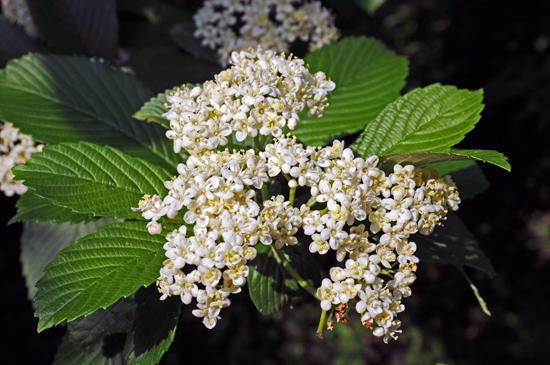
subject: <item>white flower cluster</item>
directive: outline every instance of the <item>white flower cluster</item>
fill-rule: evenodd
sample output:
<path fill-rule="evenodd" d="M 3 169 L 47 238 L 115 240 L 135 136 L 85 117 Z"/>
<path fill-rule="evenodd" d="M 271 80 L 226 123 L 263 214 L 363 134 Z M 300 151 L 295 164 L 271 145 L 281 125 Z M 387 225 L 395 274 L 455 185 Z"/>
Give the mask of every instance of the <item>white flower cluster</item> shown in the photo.
<path fill-rule="evenodd" d="M 281 173 L 287 174 L 289 187 L 307 186 L 316 202 L 326 204 L 325 210 L 309 210 L 305 205 L 299 210 L 304 233 L 312 238 L 308 249 L 313 253 L 325 254 L 330 250 L 336 251 L 337 260 L 341 262 L 348 257 L 343 268 L 334 266 L 330 271 L 330 278 L 325 278 L 317 292 L 323 310 L 330 310 L 335 306 L 356 302 L 356 309 L 365 325 L 373 328 L 374 336 L 384 336 L 385 341 L 397 333 L 400 323 L 395 316 L 404 309 L 401 299 L 411 294 L 410 285 L 414 283 L 417 259 L 415 255 L 416 244 L 407 240 L 413 233 L 430 234 L 440 220 L 444 219 L 448 209 L 457 210 L 460 200 L 455 186 L 440 179 L 429 178 L 410 165 L 405 166 L 395 165 L 393 173 L 388 175 L 376 167 L 379 159 L 374 155 L 366 159 L 355 158 L 352 151 L 339 141 L 334 141 L 332 146 L 322 148 L 304 147 L 292 138 L 277 138 L 261 155 L 267 162 L 269 176 L 274 177 Z M 369 227 L 372 234 L 379 234 L 378 242 L 369 241 L 369 233 L 364 224 L 353 226 L 354 222 L 366 220 L 370 223 Z M 391 280 L 383 279 L 383 274 L 392 274 Z"/>
<path fill-rule="evenodd" d="M 5 17 L 22 26 L 25 30 L 28 35 L 32 37 L 37 37 L 37 31 L 29 9 L 26 0 L 1 0 L 2 12 Z"/>
<path fill-rule="evenodd" d="M 1 178 L 0 189 L 7 197 L 16 194 L 20 195 L 27 191 L 27 187 L 20 181 L 13 181 L 14 176 L 12 172 L 12 168 L 19 164 L 27 162 L 33 153 L 40 152 L 44 145 L 35 143 L 29 135 L 21 134 L 18 129 L 13 127 L 12 123 L 3 123 L 0 127 L 0 174 Z"/>
<path fill-rule="evenodd" d="M 195 37 L 202 38 L 202 44 L 217 51 L 221 65 L 226 65 L 232 52 L 244 50 L 250 47 L 259 46 L 281 52 L 288 52 L 291 43 L 298 39 L 309 43 L 310 50 L 314 50 L 332 42 L 338 38 L 339 34 L 330 12 L 317 1 L 273 0 L 206 0 L 203 5 L 194 16 L 194 21 L 196 26 Z"/>
<path fill-rule="evenodd" d="M 149 221 L 147 228 L 152 235 L 162 233 L 161 219 L 181 224 L 180 228 L 168 234 L 165 246 L 166 257 L 157 285 L 163 297 L 179 295 L 186 305 L 196 298 L 197 307 L 193 312 L 209 329 L 216 325 L 221 309 L 230 305 L 229 294 L 240 292 L 248 277 L 248 261 L 256 257 L 255 244 L 273 245 L 274 250 L 298 243 L 297 233 L 305 233 L 310 253 L 325 254 L 335 250 L 337 262 L 345 262 L 343 267 L 333 267 L 316 292 L 323 310 L 335 310 L 342 317 L 349 306 L 354 305 L 364 325 L 386 341 L 397 334 L 400 324 L 396 315 L 404 310 L 402 299 L 411 295 L 410 285 L 414 282 L 417 262 L 416 244 L 408 239 L 415 233 L 428 234 L 444 219 L 448 209 L 457 210 L 460 199 L 452 182 L 431 177 L 411 166 L 395 165 L 393 173 L 387 174 L 378 167 L 378 157 L 358 158 L 340 140 L 327 147 L 306 147 L 296 142 L 296 138 L 282 133 L 284 127 L 294 128 L 298 121 L 298 113 L 307 107 L 311 115 L 321 115 L 327 103 L 327 94 L 336 86 L 321 72 L 311 76 L 301 60 L 280 56 L 271 51 L 250 50 L 232 53 L 233 66 L 217 75 L 201 87 L 179 89 L 167 97 L 169 110 L 165 115 L 171 127 L 166 136 L 174 141 L 174 151 L 186 150 L 190 155 L 186 162 L 178 165 L 178 176 L 165 183 L 168 193 L 165 197 L 145 195 L 136 209 Z M 277 177 L 286 179 L 290 190 L 288 200 L 282 195 L 268 197 L 267 181 Z M 241 143 L 248 137 L 254 137 L 255 148 L 229 151 L 220 148 L 229 144 L 229 138 Z M 293 207 L 297 189 L 308 190 L 312 198 L 300 207 Z"/>
<path fill-rule="evenodd" d="M 284 127 L 294 129 L 299 119 L 298 114 L 305 108 L 309 108 L 309 116 L 322 116 L 327 102 L 327 94 L 335 88 L 334 82 L 327 80 L 324 72 L 309 73 L 302 60 L 294 57 L 287 58 L 272 51 L 250 49 L 246 51 L 234 52 L 231 57 L 233 66 L 215 75 L 215 81 L 207 81 L 200 87 L 179 89 L 167 96 L 169 111 L 164 115 L 170 122 L 171 130 L 166 133 L 167 137 L 174 140 L 174 151 L 179 152 L 182 148 L 195 155 L 210 151 L 227 144 L 227 137 L 233 132 L 237 141 L 243 141 L 246 137 L 269 136 L 280 136 Z"/>
<path fill-rule="evenodd" d="M 171 127 L 166 136 L 174 141 L 175 152 L 185 149 L 190 155 L 186 162 L 177 166 L 178 176 L 165 183 L 168 193 L 165 197 L 145 195 L 134 210 L 141 211 L 144 218 L 151 221 L 146 225 L 151 234 L 161 234 L 162 226 L 158 221 L 163 217 L 184 225 L 166 236 L 166 260 L 157 284 L 163 299 L 172 295 L 180 295 L 182 301 L 187 304 L 196 297 L 197 307 L 193 312 L 209 329 L 215 326 L 222 308 L 230 305 L 229 294 L 240 292 L 248 275 L 247 261 L 256 257 L 255 244 L 260 240 L 265 243 L 275 242 L 278 246 L 298 241 L 293 237 L 302 221 L 296 218 L 295 209 L 280 197 L 258 204 L 255 189 L 261 189 L 268 180 L 267 163 L 254 149 L 229 152 L 216 149 L 228 143 L 227 137 L 233 133 L 237 141 L 243 141 L 246 137 L 279 136 L 285 126 L 292 128 L 296 125 L 299 112 L 308 106 L 311 114 L 322 115 L 328 92 L 334 89 L 334 83 L 327 80 L 322 71 L 312 76 L 298 58 L 286 58 L 273 51 L 251 50 L 232 54 L 233 66 L 215 76 L 215 81 L 208 81 L 201 87 L 180 89 L 167 97 L 170 109 L 165 115 L 170 121 Z M 193 225 L 192 234 L 185 225 Z"/>

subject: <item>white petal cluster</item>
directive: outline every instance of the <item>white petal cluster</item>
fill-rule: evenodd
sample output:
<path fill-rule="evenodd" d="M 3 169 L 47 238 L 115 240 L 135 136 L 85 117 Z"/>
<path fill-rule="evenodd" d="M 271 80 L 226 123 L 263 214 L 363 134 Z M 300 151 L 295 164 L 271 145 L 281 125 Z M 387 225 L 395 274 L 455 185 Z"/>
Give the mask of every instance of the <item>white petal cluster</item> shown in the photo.
<path fill-rule="evenodd" d="M 232 54 L 232 66 L 199 87 L 178 89 L 167 96 L 168 111 L 164 116 L 171 121 L 166 136 L 174 141 L 174 151 L 179 152 L 183 149 L 190 154 L 186 162 L 177 166 L 178 175 L 164 183 L 169 192 L 165 197 L 145 195 L 136 209 L 149 221 L 147 228 L 151 234 L 161 234 L 162 223 L 178 223 L 179 228 L 166 235 L 166 258 L 157 283 L 162 299 L 178 294 L 184 304 L 196 300 L 195 316 L 200 317 L 208 328 L 214 327 L 220 317 L 221 309 L 230 305 L 229 295 L 240 292 L 248 277 L 248 261 L 256 257 L 255 244 L 272 245 L 274 250 L 299 243 L 297 236 L 305 237 L 310 252 L 323 255 L 332 250 L 343 266 L 333 267 L 316 292 L 323 310 L 335 310 L 340 317 L 345 315 L 342 308 L 354 307 L 364 325 L 386 341 L 401 331 L 397 315 L 404 310 L 403 298 L 410 296 L 418 260 L 415 255 L 416 244 L 409 239 L 415 233 L 430 234 L 445 217 L 448 209 L 456 210 L 460 201 L 457 190 L 451 182 L 429 176 L 427 172 L 408 166 L 395 165 L 392 173 L 388 174 L 378 168 L 378 157 L 359 158 L 339 140 L 326 147 L 302 146 L 290 135 L 283 135 L 283 128 L 293 129 L 299 120 L 298 113 L 307 108 L 311 115 L 322 115 L 327 102 L 327 94 L 336 87 L 322 72 L 311 75 L 301 60 L 267 51 L 250 49 Z M 270 197 L 267 183 L 275 178 L 288 181 L 289 198 L 279 194 Z M 293 206 L 297 189 L 308 192 L 312 199 L 298 207 Z M 248 138 L 254 138 L 255 149 L 241 148 Z M 222 146 L 239 147 L 230 151 Z"/>
<path fill-rule="evenodd" d="M 256 201 L 254 188 L 259 188 L 268 180 L 266 166 L 252 150 L 241 152 L 215 152 L 189 156 L 186 162 L 178 165 L 178 176 L 165 183 L 169 194 L 162 199 L 158 196 L 145 196 L 136 210 L 142 211 L 142 215 L 149 220 L 148 229 L 151 234 L 161 233 L 162 227 L 157 221 L 164 216 L 177 222 L 185 223 L 179 229 L 169 233 L 166 237 L 167 241 L 164 246 L 166 257 L 157 285 L 162 295 L 161 299 L 174 295 L 180 295 L 182 302 L 188 305 L 194 297 L 197 302 L 197 309 L 192 312 L 195 316 L 203 318 L 203 323 L 209 328 L 215 327 L 221 309 L 230 304 L 229 295 L 240 292 L 248 274 L 247 261 L 256 257 L 256 250 L 252 247 L 259 241 L 260 208 Z M 192 232 L 188 232 L 187 226 L 193 226 Z"/>
<path fill-rule="evenodd" d="M 259 46 L 281 52 L 288 52 L 291 43 L 297 40 L 308 42 L 310 50 L 315 50 L 338 39 L 339 33 L 330 12 L 317 1 L 271 0 L 205 0 L 203 5 L 194 16 L 194 21 L 196 26 L 195 37 L 202 38 L 202 44 L 217 51 L 220 63 L 224 66 L 229 61 L 231 52 L 245 50 L 250 47 Z"/>
<path fill-rule="evenodd" d="M 20 195 L 27 191 L 27 187 L 20 181 L 14 181 L 14 176 L 12 172 L 12 168 L 19 164 L 27 162 L 33 153 L 40 152 L 44 145 L 35 143 L 29 135 L 21 134 L 18 129 L 13 127 L 12 123 L 3 123 L 0 127 L 0 174 L 1 178 L 0 189 L 6 196 L 11 196 L 15 194 Z"/>
<path fill-rule="evenodd" d="M 23 27 L 28 35 L 32 37 L 37 37 L 37 31 L 29 9 L 26 0 L 1 0 L 2 10 L 3 15 L 7 18 Z"/>
<path fill-rule="evenodd" d="M 237 141 L 243 141 L 246 137 L 267 136 L 281 136 L 283 127 L 294 129 L 299 120 L 298 113 L 309 107 L 309 116 L 322 116 L 327 103 L 327 94 L 335 88 L 334 82 L 327 80 L 324 72 L 309 73 L 302 59 L 290 57 L 286 58 L 271 51 L 248 49 L 250 50 L 232 53 L 232 66 L 216 75 L 215 80 L 205 82 L 202 87 L 186 88 L 171 92 L 167 97 L 169 111 L 164 115 L 170 122 L 170 129 L 166 134 L 168 138 L 174 140 L 174 149 L 177 153 L 183 148 L 191 154 L 197 155 L 227 144 L 227 137 L 233 133 Z"/>
<path fill-rule="evenodd" d="M 457 190 L 452 183 L 438 179 L 430 178 L 410 165 L 405 166 L 395 165 L 393 173 L 387 175 L 377 167 L 378 159 L 375 155 L 365 159 L 355 158 L 352 151 L 339 141 L 334 141 L 333 145 L 323 148 L 304 147 L 296 142 L 295 138 L 281 137 L 268 146 L 259 155 L 266 159 L 269 177 L 273 177 L 282 173 L 288 176 L 290 186 L 307 186 L 317 203 L 327 204 L 323 211 L 300 209 L 303 232 L 312 238 L 308 249 L 313 253 L 325 254 L 330 250 L 335 250 L 337 261 L 345 261 L 345 267 L 333 267 L 330 271 L 330 278 L 325 278 L 317 292 L 323 310 L 328 310 L 341 304 L 356 303 L 355 307 L 365 325 L 372 327 L 374 336 L 384 336 L 385 341 L 399 332 L 400 323 L 396 315 L 405 309 L 400 301 L 411 294 L 410 285 L 414 283 L 417 259 L 414 255 L 417 245 L 408 239 L 414 233 L 430 234 L 438 223 L 445 217 L 448 208 L 456 210 L 460 201 Z M 369 234 L 378 234 L 378 242 L 369 241 Z M 368 221 L 368 231 L 363 223 L 353 226 L 356 221 Z"/>

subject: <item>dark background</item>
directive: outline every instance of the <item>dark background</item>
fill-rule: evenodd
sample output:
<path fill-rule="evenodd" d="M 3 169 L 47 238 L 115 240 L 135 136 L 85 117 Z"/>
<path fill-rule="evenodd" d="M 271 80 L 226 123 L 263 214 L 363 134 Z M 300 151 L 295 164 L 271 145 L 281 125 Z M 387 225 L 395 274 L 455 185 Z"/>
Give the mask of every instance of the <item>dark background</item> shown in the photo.
<path fill-rule="evenodd" d="M 423 0 L 411 1 L 389 0 L 371 16 L 350 1 L 325 1 L 335 14 L 337 25 L 344 34 L 375 36 L 398 53 L 409 57 L 410 67 L 407 89 L 436 82 L 472 89 L 484 88 L 486 105 L 481 121 L 459 147 L 497 149 L 511 158 L 512 174 L 490 166 L 482 167 L 491 186 L 476 198 L 463 202 L 459 214 L 479 240 L 482 248 L 491 259 L 498 274 L 494 280 L 478 272 L 468 272 L 493 312 L 490 318 L 482 313 L 466 281 L 456 269 L 428 264 L 420 265 L 418 279 L 413 287 L 413 296 L 405 301 L 407 308 L 402 319 L 404 334 L 398 341 L 385 345 L 355 325 L 340 326 L 322 341 L 314 336 L 319 306 L 306 300 L 294 309 L 269 317 L 261 317 L 245 294 L 238 295 L 215 329 L 209 332 L 185 308 L 175 342 L 163 361 L 167 364 L 219 363 L 392 364 L 548 364 L 550 319 L 550 142 L 550 1 L 513 2 L 490 0 L 464 1 Z M 4 226 L 14 212 L 15 198 L 1 197 L 2 249 L 0 253 L 3 363 L 26 364 L 50 364 L 53 360 L 56 346 L 64 332 L 63 328 L 49 329 L 38 336 L 31 303 L 28 299 L 19 261 L 21 225 Z M 138 76 L 156 90 L 188 80 L 177 80 L 184 65 L 154 56 L 146 57 L 137 51 L 132 37 L 141 18 L 119 10 L 120 44 L 127 57 L 123 62 L 139 71 Z M 199 2 L 165 1 L 182 9 L 194 10 Z M 163 68 L 162 74 L 154 74 L 154 64 Z M 136 60 L 146 58 L 140 69 Z"/>

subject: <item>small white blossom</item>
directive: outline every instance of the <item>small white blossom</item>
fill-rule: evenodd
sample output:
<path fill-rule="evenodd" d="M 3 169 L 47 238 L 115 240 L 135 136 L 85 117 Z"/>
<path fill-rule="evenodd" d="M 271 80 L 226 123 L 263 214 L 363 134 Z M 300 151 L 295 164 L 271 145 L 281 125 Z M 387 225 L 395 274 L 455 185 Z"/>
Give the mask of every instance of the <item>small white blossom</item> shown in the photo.
<path fill-rule="evenodd" d="M 220 63 L 224 66 L 229 61 L 231 52 L 245 50 L 250 47 L 260 45 L 264 48 L 287 53 L 292 42 L 298 39 L 309 43 L 310 50 L 317 49 L 336 40 L 339 35 L 330 12 L 317 1 L 263 0 L 206 0 L 193 18 L 196 26 L 195 37 L 202 38 L 203 45 L 217 51 Z M 243 24 L 237 29 L 236 24 Z"/>
<path fill-rule="evenodd" d="M 12 123 L 4 123 L 0 125 L 0 177 L 1 175 L 0 190 L 7 196 L 11 196 L 15 194 L 20 195 L 26 192 L 27 188 L 22 181 L 14 180 L 14 176 L 12 169 L 17 165 L 25 163 L 30 159 L 32 154 L 42 151 L 43 145 L 34 142 L 30 135 L 21 134 L 18 129 L 13 127 Z"/>

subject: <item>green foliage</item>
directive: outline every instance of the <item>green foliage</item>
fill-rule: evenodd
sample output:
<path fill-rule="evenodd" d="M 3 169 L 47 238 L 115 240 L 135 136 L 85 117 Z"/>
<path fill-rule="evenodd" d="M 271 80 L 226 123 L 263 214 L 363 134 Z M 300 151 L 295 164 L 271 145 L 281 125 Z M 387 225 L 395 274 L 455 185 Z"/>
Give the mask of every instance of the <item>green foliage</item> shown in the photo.
<path fill-rule="evenodd" d="M 152 93 L 131 75 L 112 68 L 105 64 L 82 57 L 75 57 L 31 54 L 18 59 L 10 61 L 5 69 L 0 72 L 0 119 L 12 123 L 24 133 L 32 135 L 35 140 L 51 144 L 63 142 L 73 142 L 86 141 L 116 147 L 129 154 L 172 169 L 182 159 L 172 151 L 172 144 L 164 135 L 164 129 L 154 124 L 140 123 L 130 116 L 152 97 Z"/>
<path fill-rule="evenodd" d="M 38 289 L 34 299 L 38 304 L 36 315 L 39 319 L 38 328 L 39 332 L 66 320 L 70 321 L 92 313 L 101 308 L 106 308 L 121 298 L 132 294 L 142 286 L 147 286 L 155 282 L 164 258 L 163 246 L 165 239 L 163 235 L 150 236 L 145 227 L 144 222 L 128 222 L 111 223 L 101 228 L 98 232 L 83 237 L 75 244 L 60 251 L 56 259 L 45 267 L 44 275 L 36 285 Z"/>
<path fill-rule="evenodd" d="M 131 330 L 133 314 L 135 310 L 135 304 L 130 300 L 121 300 L 108 308 L 99 310 L 89 316 L 73 321 L 67 325 L 67 331 L 58 348 L 55 357 L 54 365 L 106 365 L 125 364 L 123 350 L 124 346 L 125 334 Z"/>
<path fill-rule="evenodd" d="M 293 297 L 301 295 L 301 289 L 297 280 L 285 270 L 287 266 L 294 269 L 298 275 L 305 279 L 310 287 L 314 287 L 314 282 L 319 280 L 317 263 L 310 257 L 309 252 L 306 254 L 298 247 L 286 247 L 286 250 L 278 250 L 278 255 L 283 258 L 286 263 L 279 263 L 274 256 L 270 247 L 259 243 L 256 247 L 257 253 L 257 257 L 249 263 L 248 289 L 250 297 L 257 309 L 264 315 L 271 314 L 281 310 Z"/>
<path fill-rule="evenodd" d="M 118 39 L 118 24 L 115 0 L 81 0 L 77 1 L 69 0 L 60 0 L 49 2 L 45 2 L 41 0 L 27 0 L 32 17 L 40 35 L 45 39 L 51 49 L 59 52 L 71 54 L 76 53 L 108 58 L 112 58 L 116 55 Z"/>
<path fill-rule="evenodd" d="M 143 105 L 133 116 L 134 118 L 145 121 L 150 122 L 158 123 L 165 128 L 170 129 L 170 123 L 163 115 L 168 109 L 163 105 L 167 102 L 166 98 L 166 94 L 177 88 L 172 89 L 168 89 L 163 92 L 158 94 Z"/>
<path fill-rule="evenodd" d="M 108 308 L 99 310 L 89 316 L 70 322 L 67 327 L 67 331 L 57 352 L 54 364 L 64 365 L 99 364 L 157 364 L 168 349 L 174 338 L 180 305 L 177 300 L 169 300 L 163 303 L 158 300 L 158 292 L 152 287 L 141 290 L 131 297 L 120 300 Z M 136 342 L 135 337 L 146 336 L 149 342 L 144 346 Z"/>
<path fill-rule="evenodd" d="M 421 152 L 415 153 L 395 154 L 383 156 L 381 159 L 382 168 L 386 168 L 391 165 L 398 164 L 404 165 L 407 164 L 412 164 L 418 167 L 425 167 L 444 162 L 475 160 L 490 163 L 508 171 L 512 170 L 507 158 L 502 153 L 491 150 L 468 150 L 450 149 L 449 152 L 441 153 L 427 153 Z"/>
<path fill-rule="evenodd" d="M 29 189 L 26 193 L 20 196 L 16 204 L 17 210 L 17 214 L 10 219 L 9 224 L 20 222 L 41 222 L 60 223 L 67 222 L 74 223 L 91 221 L 92 217 L 91 214 L 73 212 L 72 209 L 53 204 L 51 201 L 36 194 L 33 190 Z"/>
<path fill-rule="evenodd" d="M 161 302 L 159 299 L 159 294 L 155 287 L 148 287 L 137 292 L 135 296 L 135 301 L 137 305 L 132 330 L 129 334 L 126 347 L 126 357 L 129 365 L 136 365 L 141 364 L 146 365 L 158 363 L 173 341 L 175 334 L 181 307 L 181 301 L 179 297 L 173 297 Z"/>
<path fill-rule="evenodd" d="M 472 129 L 480 118 L 480 114 L 483 107 L 481 89 L 474 92 L 450 86 L 443 86 L 439 84 L 435 84 L 422 88 L 416 88 L 387 106 L 378 116 L 375 121 L 368 125 L 353 146 L 356 153 L 362 156 L 377 155 L 381 156 L 395 154 L 422 152 L 455 153 L 449 149 L 462 140 L 465 134 Z M 480 153 L 476 151 L 469 157 L 482 159 L 498 157 L 494 163 L 504 164 L 503 158 L 492 153 Z"/>
<path fill-rule="evenodd" d="M 74 243 L 83 236 L 97 231 L 101 227 L 113 221 L 110 219 L 103 219 L 85 223 L 73 224 L 65 223 L 57 225 L 53 225 L 44 223 L 26 223 L 21 238 L 21 261 L 23 274 L 27 285 L 28 293 L 28 298 L 33 298 L 36 292 L 35 284 L 43 274 L 43 271 L 47 264 L 53 260 L 58 252 L 64 248 Z"/>
<path fill-rule="evenodd" d="M 188 18 L 174 25 L 170 30 L 170 34 L 175 43 L 180 47 L 192 55 L 196 58 L 216 62 L 217 58 L 214 51 L 201 45 L 201 42 L 194 37 L 193 34 L 196 29 L 193 19 L 189 16 Z"/>
<path fill-rule="evenodd" d="M 408 73 L 408 63 L 405 57 L 398 56 L 387 48 L 380 42 L 371 38 L 357 37 L 349 37 L 326 46 L 308 55 L 305 60 L 309 67 L 311 73 L 322 71 L 336 83 L 336 88 L 329 98 L 330 105 L 326 108 L 325 115 L 321 118 L 303 118 L 293 132 L 305 144 L 322 145 L 337 136 L 356 132 L 362 129 L 372 121 L 386 105 L 396 99 L 405 83 L 405 79 Z"/>
<path fill-rule="evenodd" d="M 284 305 L 288 302 L 290 289 L 297 290 L 298 288 L 296 281 L 292 279 L 285 279 L 286 273 L 281 265 L 279 265 L 273 256 L 269 246 L 260 244 L 256 246 L 257 253 L 257 257 L 249 263 L 248 287 L 250 298 L 258 310 L 263 314 L 271 314 L 281 310 Z"/>
<path fill-rule="evenodd" d="M 140 159 L 129 156 L 109 146 L 100 146 L 85 142 L 79 143 L 66 143 L 45 147 L 43 152 L 35 154 L 26 164 L 18 166 L 13 170 L 18 179 L 25 180 L 25 184 L 31 188 L 39 196 L 52 201 L 54 205 L 68 208 L 77 213 L 91 214 L 95 216 L 111 216 L 119 218 L 138 218 L 141 214 L 132 211 L 130 207 L 136 207 L 143 194 L 160 194 L 165 193 L 164 181 L 168 180 L 171 176 L 167 171 Z"/>
<path fill-rule="evenodd" d="M 356 4 L 363 8 L 367 13 L 371 14 L 371 15 L 375 13 L 378 8 L 383 5 L 386 0 L 354 0 Z"/>
<path fill-rule="evenodd" d="M 490 261 L 480 248 L 477 241 L 457 215 L 453 213 L 448 213 L 447 218 L 442 227 L 437 227 L 431 235 L 427 236 L 416 234 L 411 240 L 417 243 L 417 255 L 421 261 L 453 265 L 462 270 L 463 266 L 468 266 L 484 272 L 491 276 L 496 274 Z"/>
<path fill-rule="evenodd" d="M 0 16 L 0 57 L 5 56 L 14 57 L 22 55 L 29 52 L 36 51 L 37 49 L 31 40 L 20 27 L 9 21 L 6 17 Z"/>
<path fill-rule="evenodd" d="M 461 200 L 464 200 L 472 198 L 486 190 L 490 186 L 489 182 L 478 165 L 474 163 L 474 165 L 450 173 L 453 182 L 457 185 Z"/>

